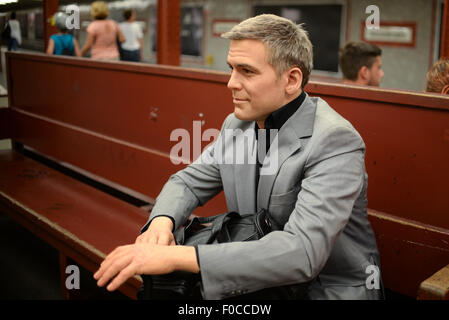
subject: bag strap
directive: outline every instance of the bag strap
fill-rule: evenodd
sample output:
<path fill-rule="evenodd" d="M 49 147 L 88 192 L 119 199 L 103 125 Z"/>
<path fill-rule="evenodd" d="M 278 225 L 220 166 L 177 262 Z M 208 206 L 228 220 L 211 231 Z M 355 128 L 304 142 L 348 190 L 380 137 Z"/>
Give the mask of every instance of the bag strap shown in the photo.
<path fill-rule="evenodd" d="M 214 215 L 216 216 L 200 217 L 195 217 L 194 220 L 201 224 L 209 223 L 213 222 L 213 221 L 221 216 L 226 214 L 225 212 L 224 214 Z"/>
<path fill-rule="evenodd" d="M 204 217 L 196 218 L 198 223 L 212 223 L 211 228 L 211 232 L 209 238 L 206 243 L 209 244 L 213 243 L 218 237 L 222 238 L 227 236 L 228 239 L 230 239 L 229 232 L 226 226 L 229 221 L 234 217 L 241 217 L 237 212 L 229 212 L 209 217 Z M 221 242 L 226 242 L 225 240 Z"/>
<path fill-rule="evenodd" d="M 228 221 L 234 216 L 235 216 L 239 217 L 240 215 L 236 212 L 229 212 L 220 215 L 216 217 L 212 224 L 211 236 L 208 243 L 212 243 L 216 238 L 220 236 L 222 237 L 224 232 L 226 233 L 228 238 L 230 238 L 229 233 L 227 228 L 225 227 Z"/>
<path fill-rule="evenodd" d="M 221 232 L 226 224 L 230 219 L 230 215 L 239 215 L 235 212 L 228 212 L 222 214 L 206 217 L 194 217 L 186 227 L 182 229 L 178 229 L 174 234 L 175 238 L 177 244 L 183 244 L 185 240 L 186 234 L 189 234 L 191 229 L 193 229 L 195 225 L 211 223 L 210 232 L 208 239 L 205 243 L 209 244 L 213 243 L 217 237 Z"/>

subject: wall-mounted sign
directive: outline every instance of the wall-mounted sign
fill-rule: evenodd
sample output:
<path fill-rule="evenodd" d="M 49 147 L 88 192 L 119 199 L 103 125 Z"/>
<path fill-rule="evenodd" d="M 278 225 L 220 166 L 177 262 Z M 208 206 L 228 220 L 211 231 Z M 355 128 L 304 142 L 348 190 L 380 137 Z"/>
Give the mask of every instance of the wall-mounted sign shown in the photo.
<path fill-rule="evenodd" d="M 415 47 L 416 33 L 416 23 L 412 23 L 380 22 L 379 28 L 367 28 L 363 20 L 361 28 L 361 39 L 366 42 L 372 43 L 377 45 L 390 46 L 402 46 Z"/>
<path fill-rule="evenodd" d="M 221 19 L 217 19 L 212 21 L 212 35 L 216 37 L 220 37 L 222 33 L 224 33 L 230 31 L 233 27 L 239 23 L 240 23 L 240 20 L 229 20 Z"/>

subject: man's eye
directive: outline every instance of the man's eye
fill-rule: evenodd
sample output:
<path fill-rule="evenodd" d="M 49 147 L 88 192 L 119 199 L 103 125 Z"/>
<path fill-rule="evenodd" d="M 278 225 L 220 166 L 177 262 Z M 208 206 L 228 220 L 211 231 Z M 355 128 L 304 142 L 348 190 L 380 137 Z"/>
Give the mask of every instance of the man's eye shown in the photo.
<path fill-rule="evenodd" d="M 244 69 L 241 70 L 246 74 L 251 74 L 252 72 L 252 70 L 244 68 Z"/>

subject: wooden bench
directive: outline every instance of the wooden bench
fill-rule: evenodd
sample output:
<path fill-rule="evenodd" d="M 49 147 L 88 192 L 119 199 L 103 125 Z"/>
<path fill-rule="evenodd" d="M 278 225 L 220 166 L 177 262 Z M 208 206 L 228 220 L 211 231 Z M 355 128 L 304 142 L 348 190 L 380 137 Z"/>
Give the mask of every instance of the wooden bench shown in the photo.
<path fill-rule="evenodd" d="M 68 298 L 69 292 L 65 288 L 67 257 L 71 258 L 89 271 L 94 272 L 106 255 L 117 245 L 134 242 L 140 227 L 146 221 L 147 215 L 143 210 L 107 194 L 27 157 L 15 151 L 0 151 L 0 158 L 1 167 L 0 176 L 0 211 L 8 214 L 35 234 L 56 248 L 60 253 L 60 273 L 63 296 Z M 129 296 L 134 298 L 142 280 L 136 277 L 129 281 L 121 288 L 122 292 Z"/>
<path fill-rule="evenodd" d="M 227 73 L 128 63 L 97 62 L 91 60 L 16 53 L 7 53 L 9 108 L 0 110 L 0 138 L 12 138 L 15 147 L 13 151 L 3 152 L 0 157 L 0 211 L 8 213 L 26 227 L 56 247 L 61 253 L 61 267 L 67 256 L 94 272 L 104 255 L 117 246 L 133 242 L 148 215 L 146 211 L 94 188 L 30 158 L 37 154 L 133 198 L 151 205 L 168 177 L 183 167 L 170 162 L 170 152 L 176 141 L 170 141 L 170 133 L 177 128 L 187 129 L 192 139 L 202 135 L 193 131 L 193 121 L 200 121 L 202 133 L 209 128 L 219 128 L 226 115 L 232 112 L 231 96 L 226 87 Z M 447 194 L 449 151 L 449 98 L 438 95 L 373 88 L 351 87 L 338 84 L 311 82 L 306 89 L 309 95 L 322 97 L 357 128 L 367 144 L 366 164 L 369 177 L 369 218 L 373 226 L 381 255 L 383 279 L 386 287 L 395 292 L 415 298 L 421 283 L 449 264 L 449 198 Z M 198 215 L 215 214 L 227 210 L 221 196 L 194 213 Z M 120 289 L 132 298 L 140 284 L 137 276 Z M 210 141 L 202 141 L 203 148 Z M 424 285 L 419 292 L 427 292 Z"/>
<path fill-rule="evenodd" d="M 0 152 L 0 212 L 6 213 L 35 234 L 56 248 L 60 253 L 60 269 L 61 283 L 65 284 L 67 257 L 93 273 L 98 268 L 100 263 L 108 253 L 118 246 L 134 242 L 141 228 L 148 219 L 148 209 L 170 175 L 183 167 L 171 163 L 169 158 L 170 144 L 170 131 L 178 127 L 192 126 L 192 121 L 200 111 L 178 113 L 181 90 L 190 95 L 192 87 L 188 82 L 200 83 L 208 80 L 195 81 L 195 72 L 184 71 L 185 82 L 172 86 L 169 82 L 179 82 L 183 75 L 182 71 L 166 68 L 145 68 L 134 64 L 122 65 L 113 63 L 25 54 L 7 54 L 7 62 L 10 108 L 0 108 L 0 138 L 12 138 L 14 149 Z M 140 277 L 136 276 L 119 289 L 133 299 L 141 283 Z M 170 89 L 179 87 L 178 95 L 152 87 L 152 83 L 168 80 Z M 216 210 L 225 206 L 217 200 L 201 210 Z M 207 121 L 215 127 L 220 127 L 220 122 L 213 123 L 210 116 Z M 125 202 L 126 198 L 132 199 L 138 205 Z M 63 287 L 63 296 L 68 297 L 68 291 Z M 101 191 L 86 180 L 102 187 Z M 171 79 L 166 73 L 177 75 Z M 170 126 L 171 120 L 178 120 Z M 197 214 L 203 214 L 200 209 Z"/>

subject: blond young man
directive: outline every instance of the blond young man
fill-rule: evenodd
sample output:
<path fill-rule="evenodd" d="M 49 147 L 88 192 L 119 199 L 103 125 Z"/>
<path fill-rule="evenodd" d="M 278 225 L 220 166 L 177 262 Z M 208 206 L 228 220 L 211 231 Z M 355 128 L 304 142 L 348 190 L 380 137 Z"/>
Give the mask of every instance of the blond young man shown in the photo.
<path fill-rule="evenodd" d="M 312 69 L 312 46 L 303 28 L 286 19 L 273 15 L 261 15 L 244 21 L 222 36 L 231 40 L 227 61 L 232 71 L 228 84 L 233 96 L 234 112 L 225 119 L 218 141 L 229 130 L 251 131 L 275 130 L 275 144 L 268 145 L 266 155 L 258 162 L 248 162 L 237 164 L 221 163 L 218 153 L 221 148 L 208 147 L 197 161 L 170 177 L 157 199 L 148 222 L 134 244 L 117 248 L 105 260 L 94 276 L 100 286 L 107 286 L 107 290 L 114 290 L 135 274 L 163 274 L 178 270 L 201 273 L 203 298 L 208 299 L 225 299 L 277 286 L 296 284 L 307 284 L 305 297 L 311 299 L 377 299 L 381 297 L 379 266 L 379 257 L 375 240 L 366 212 L 366 197 L 367 179 L 364 162 L 365 144 L 355 129 L 320 98 L 311 98 L 303 91 Z M 275 224 L 281 228 L 256 241 L 201 245 L 194 247 L 174 245 L 173 231 L 185 223 L 194 208 L 205 203 L 223 189 L 229 211 L 236 211 L 242 214 L 254 213 L 263 208 L 268 210 Z M 378 275 L 373 284 L 365 271 L 373 268 Z M 224 139 L 224 150 L 235 147 L 232 141 Z M 270 163 L 277 163 L 274 171 L 266 170 Z M 254 148 L 262 142 L 254 140 Z"/>

